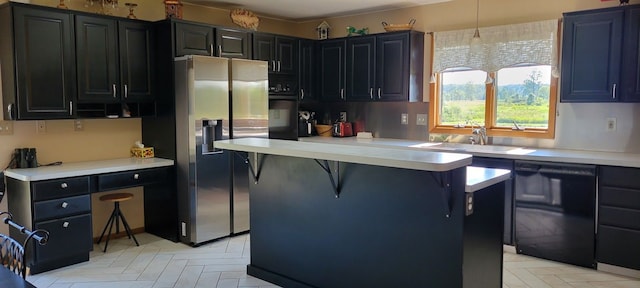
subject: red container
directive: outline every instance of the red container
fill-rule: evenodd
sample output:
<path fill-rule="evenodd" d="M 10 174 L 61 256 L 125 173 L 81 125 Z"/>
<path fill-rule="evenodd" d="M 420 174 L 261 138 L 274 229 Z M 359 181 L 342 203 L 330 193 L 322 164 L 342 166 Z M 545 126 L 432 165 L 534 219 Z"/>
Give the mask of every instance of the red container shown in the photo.
<path fill-rule="evenodd" d="M 332 135 L 335 137 L 346 137 L 353 136 L 353 132 L 352 125 L 350 122 L 338 122 L 333 125 L 333 130 Z"/>

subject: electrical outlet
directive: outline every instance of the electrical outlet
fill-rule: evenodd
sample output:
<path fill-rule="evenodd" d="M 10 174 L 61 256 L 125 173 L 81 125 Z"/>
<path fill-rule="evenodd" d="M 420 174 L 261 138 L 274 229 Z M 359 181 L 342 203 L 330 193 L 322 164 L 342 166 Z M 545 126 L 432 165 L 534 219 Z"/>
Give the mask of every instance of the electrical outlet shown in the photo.
<path fill-rule="evenodd" d="M 401 124 L 404 125 L 408 125 L 408 114 L 406 113 L 402 113 L 401 116 Z"/>
<path fill-rule="evenodd" d="M 611 131 L 609 132 L 616 131 L 617 127 L 617 122 L 616 118 L 607 118 L 606 121 L 606 131 Z"/>
<path fill-rule="evenodd" d="M 46 133 L 46 122 L 43 120 L 39 120 L 37 121 L 36 122 L 36 132 L 39 133 Z"/>
<path fill-rule="evenodd" d="M 427 114 L 417 114 L 416 123 L 416 125 L 425 126 L 427 125 Z"/>
<path fill-rule="evenodd" d="M 0 121 L 0 135 L 12 135 L 13 133 L 13 122 L 11 121 Z"/>
<path fill-rule="evenodd" d="M 74 120 L 74 131 L 83 131 L 84 129 L 84 125 L 83 120 Z"/>
<path fill-rule="evenodd" d="M 344 112 L 340 112 L 339 118 L 341 119 L 338 121 L 343 122 L 347 122 L 347 113 L 343 111 Z"/>

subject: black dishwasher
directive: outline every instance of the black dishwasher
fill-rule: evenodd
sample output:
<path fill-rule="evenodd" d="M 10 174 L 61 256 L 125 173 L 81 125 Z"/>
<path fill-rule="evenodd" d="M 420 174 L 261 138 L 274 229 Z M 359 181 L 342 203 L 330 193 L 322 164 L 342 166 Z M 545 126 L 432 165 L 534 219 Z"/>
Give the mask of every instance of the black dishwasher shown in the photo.
<path fill-rule="evenodd" d="M 515 161 L 515 231 L 516 249 L 518 253 L 585 267 L 595 268 L 595 225 L 596 167 L 592 165 L 526 161 Z"/>

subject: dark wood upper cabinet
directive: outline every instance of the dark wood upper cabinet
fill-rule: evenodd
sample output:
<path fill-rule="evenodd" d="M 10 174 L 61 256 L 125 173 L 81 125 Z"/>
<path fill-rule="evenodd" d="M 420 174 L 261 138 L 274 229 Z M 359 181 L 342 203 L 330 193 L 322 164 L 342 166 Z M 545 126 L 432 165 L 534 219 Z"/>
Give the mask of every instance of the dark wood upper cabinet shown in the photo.
<path fill-rule="evenodd" d="M 218 50 L 217 55 L 221 57 L 234 58 L 250 59 L 251 45 L 251 36 L 249 32 L 242 31 L 233 29 L 223 28 L 216 28 L 216 46 Z"/>
<path fill-rule="evenodd" d="M 153 29 L 150 23 L 146 22 L 130 21 L 118 21 L 119 28 L 120 78 L 123 100 L 128 101 L 152 101 L 154 98 L 153 92 L 154 66 Z"/>
<path fill-rule="evenodd" d="M 298 71 L 299 59 L 298 50 L 299 40 L 296 38 L 263 33 L 254 33 L 253 38 L 253 59 L 257 60 L 268 61 L 269 73 L 297 75 Z"/>
<path fill-rule="evenodd" d="M 113 102 L 119 102 L 120 98 L 119 87 L 119 70 L 118 51 L 117 22 L 111 19 L 83 16 L 76 16 L 76 32 L 77 65 L 78 75 L 78 100 L 82 102 L 100 102 L 104 103 Z"/>
<path fill-rule="evenodd" d="M 320 83 L 321 99 L 324 101 L 345 101 L 346 77 L 345 78 L 346 68 L 345 69 L 346 63 L 345 59 L 346 55 L 346 39 L 334 39 L 321 42 L 320 47 Z"/>
<path fill-rule="evenodd" d="M 423 88 L 424 38 L 424 33 L 420 32 L 410 31 L 409 32 L 380 34 L 377 36 L 376 53 L 376 77 L 377 95 L 374 95 L 374 99 L 381 101 L 422 101 Z"/>
<path fill-rule="evenodd" d="M 423 81 L 423 75 L 424 33 L 413 31 L 398 32 L 328 40 L 322 41 L 320 45 L 320 85 L 322 99 L 326 101 L 422 101 Z"/>
<path fill-rule="evenodd" d="M 346 67 L 347 71 L 346 75 L 347 79 L 346 84 L 346 98 L 351 101 L 366 100 L 373 100 L 377 95 L 377 88 L 375 83 L 376 79 L 376 36 L 364 36 L 362 37 L 355 37 L 347 39 L 347 44 Z"/>
<path fill-rule="evenodd" d="M 3 110 L 5 119 L 14 119 L 18 120 L 72 118 L 74 114 L 73 108 L 76 91 L 74 33 L 72 15 L 66 12 L 53 9 L 43 9 L 26 5 L 11 3 L 0 8 L 0 39 L 0 61 L 2 65 L 2 78 Z"/>
<path fill-rule="evenodd" d="M 175 56 L 194 55 L 217 56 L 221 57 L 250 59 L 251 45 L 251 33 L 249 32 L 235 29 L 215 27 L 210 25 L 181 22 L 175 22 Z"/>
<path fill-rule="evenodd" d="M 640 52 L 639 48 L 640 24 L 640 5 L 629 5 L 625 6 L 565 13 L 563 19 L 562 64 L 561 91 L 560 98 L 561 102 L 640 102 Z"/>
<path fill-rule="evenodd" d="M 213 27 L 205 25 L 201 25 L 186 23 L 175 23 L 175 56 L 194 55 L 202 55 L 213 56 L 214 48 L 213 48 L 215 32 Z"/>
<path fill-rule="evenodd" d="M 316 83 L 316 74 L 317 76 L 316 67 L 317 67 L 316 62 L 316 44 L 314 40 L 309 40 L 305 39 L 300 41 L 299 78 L 299 84 L 300 88 L 299 99 L 301 101 L 308 101 L 317 100 Z"/>

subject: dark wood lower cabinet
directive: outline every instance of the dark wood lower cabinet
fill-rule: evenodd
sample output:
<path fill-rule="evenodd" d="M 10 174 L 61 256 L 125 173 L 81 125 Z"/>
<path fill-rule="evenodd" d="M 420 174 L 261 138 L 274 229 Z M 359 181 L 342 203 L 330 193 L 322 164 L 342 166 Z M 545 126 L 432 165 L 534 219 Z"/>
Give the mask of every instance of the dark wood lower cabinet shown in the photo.
<path fill-rule="evenodd" d="M 640 169 L 636 168 L 615 167 L 609 166 L 599 166 L 598 225 L 596 251 L 596 258 L 597 262 L 633 269 L 640 270 L 640 224 L 640 180 Z"/>

